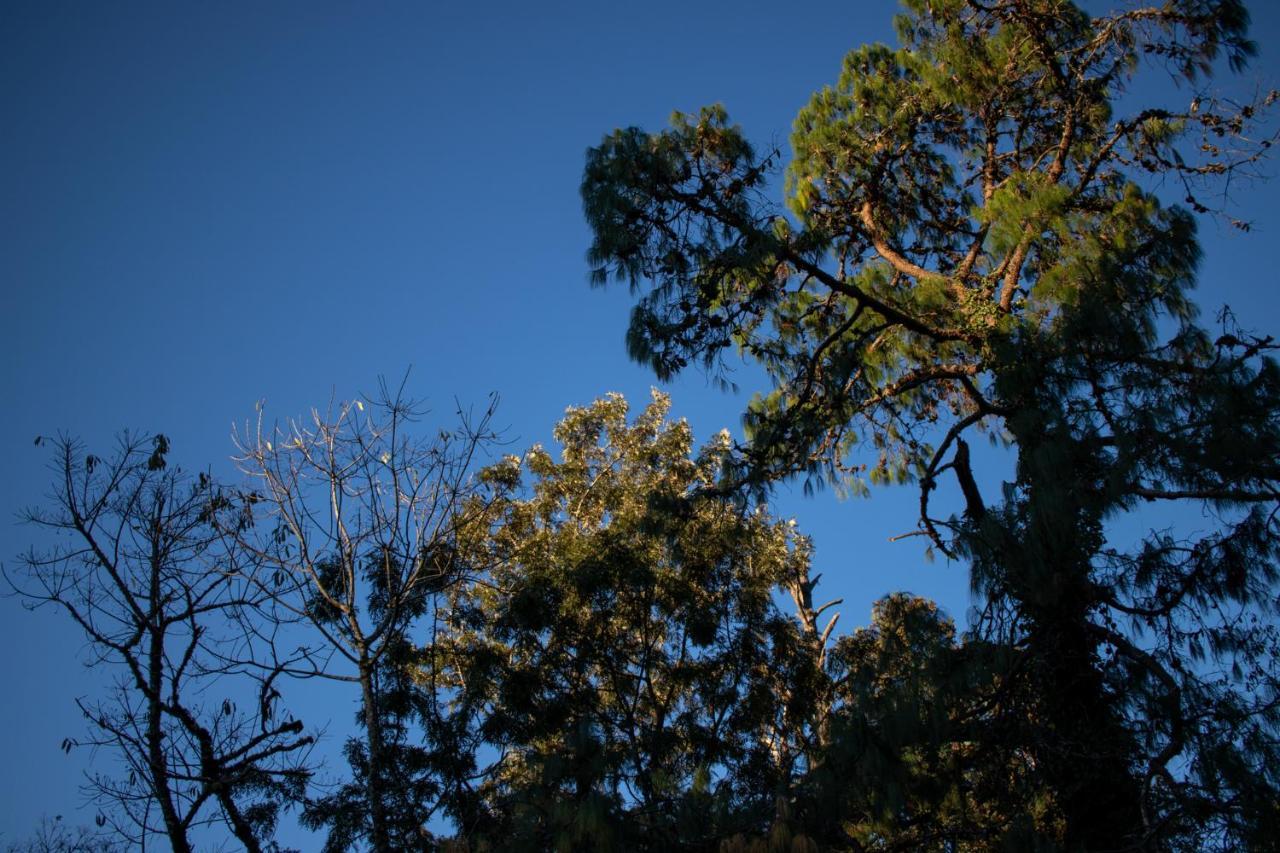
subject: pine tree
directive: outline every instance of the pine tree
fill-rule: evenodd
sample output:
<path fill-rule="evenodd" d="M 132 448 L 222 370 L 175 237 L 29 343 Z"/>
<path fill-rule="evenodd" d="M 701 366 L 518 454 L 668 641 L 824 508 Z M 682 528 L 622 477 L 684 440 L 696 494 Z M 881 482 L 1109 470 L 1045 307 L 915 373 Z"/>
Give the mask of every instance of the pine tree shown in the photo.
<path fill-rule="evenodd" d="M 1195 88 L 1222 66 L 1238 70 L 1254 52 L 1239 0 L 1181 0 L 1094 17 L 1065 0 L 907 0 L 897 26 L 902 46 L 869 45 L 849 53 L 837 84 L 818 92 L 797 117 L 787 178 L 789 216 L 771 206 L 764 192 L 778 153 L 758 157 L 720 106 L 676 118 L 667 131 L 619 130 L 590 152 L 582 187 L 597 284 L 621 278 L 639 293 L 628 336 L 629 352 L 665 378 L 693 363 L 715 369 L 729 347 L 768 370 L 775 387 L 752 401 L 746 416 L 750 442 L 735 482 L 759 487 L 790 475 L 824 476 L 856 491 L 870 483 L 913 482 L 920 490 L 920 531 L 944 556 L 967 560 L 985 608 L 966 641 L 989 661 L 978 742 L 952 742 L 997 762 L 968 768 L 971 787 L 1009 759 L 1025 766 L 1038 817 L 988 826 L 983 837 L 943 833 L 935 843 L 1074 849 L 1229 849 L 1270 844 L 1279 818 L 1276 523 L 1280 453 L 1280 385 L 1271 340 L 1235 327 L 1227 314 L 1214 334 L 1199 326 L 1190 294 L 1199 260 L 1195 214 L 1214 214 L 1209 199 L 1229 176 L 1248 173 L 1267 146 L 1250 136 L 1273 95 L 1242 104 L 1199 93 L 1181 108 L 1151 102 L 1126 113 L 1120 101 L 1154 64 Z M 1017 480 L 1002 485 L 998 501 L 970 463 L 967 439 L 976 429 L 1007 437 L 1017 457 Z M 863 846 L 913 846 L 910 821 L 901 814 Z M 953 474 L 965 502 L 945 517 L 930 506 L 941 477 Z M 1121 517 L 1153 529 L 1133 548 L 1108 535 Z M 1213 519 L 1182 530 L 1163 508 L 1185 502 Z M 1176 205 L 1154 191 L 1159 184 L 1181 187 Z M 994 791 L 991 814 L 1014 814 Z"/>

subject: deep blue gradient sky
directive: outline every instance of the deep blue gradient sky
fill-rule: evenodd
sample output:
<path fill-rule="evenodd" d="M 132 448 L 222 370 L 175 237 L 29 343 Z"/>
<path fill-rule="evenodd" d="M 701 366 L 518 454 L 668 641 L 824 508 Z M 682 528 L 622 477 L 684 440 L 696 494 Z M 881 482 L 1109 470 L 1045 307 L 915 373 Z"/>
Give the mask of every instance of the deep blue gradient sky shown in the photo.
<path fill-rule="evenodd" d="M 7 465 L 0 486 L 0 558 L 9 561 L 35 534 L 13 521 L 22 507 L 39 501 L 49 478 L 33 436 L 65 430 L 102 449 L 121 427 L 164 432 L 173 439 L 173 461 L 232 477 L 230 431 L 262 399 L 281 418 L 373 388 L 380 373 L 397 379 L 412 364 L 409 388 L 449 424 L 455 399 L 480 404 L 491 390 L 503 397 L 499 417 L 516 449 L 543 440 L 565 408 L 616 389 L 641 406 L 655 380 L 624 357 L 627 293 L 588 289 L 578 187 L 584 150 L 617 125 L 663 126 L 670 112 L 721 100 L 760 146 L 786 145 L 791 119 L 813 90 L 835 78 L 843 52 L 865 41 L 891 39 L 892 2 L 747 2 L 736 0 L 455 4 L 239 3 L 65 3 L 8 2 L 0 14 L 0 282 L 3 287 L 0 444 Z M 0 600 L 0 757 L 0 843 L 27 833 L 42 813 L 72 815 L 88 754 L 61 755 L 59 741 L 82 730 L 72 699 L 92 688 L 72 626 L 50 611 L 29 614 L 10 598 Z M 914 492 L 878 491 L 872 500 L 839 502 L 830 491 L 805 499 L 798 488 L 780 491 L 774 509 L 814 535 L 826 591 L 846 597 L 842 627 L 863 624 L 873 600 L 899 588 L 932 595 L 961 621 L 968 603 L 963 567 L 925 563 L 918 539 L 890 545 L 885 537 L 914 527 Z M 1205 221 L 1204 305 L 1230 303 L 1247 326 L 1278 332 L 1275 247 L 1280 228 L 1273 185 L 1236 186 L 1237 213 L 1257 226 L 1248 236 Z M 737 435 L 745 395 L 725 394 L 694 372 L 666 388 L 701 440 L 727 425 Z M 1254 30 L 1264 53 L 1236 85 L 1271 87 L 1280 75 L 1280 10 L 1258 2 Z M 304 719 L 346 725 L 351 706 L 295 708 Z M 743 371 L 743 392 L 758 388 L 755 374 Z"/>

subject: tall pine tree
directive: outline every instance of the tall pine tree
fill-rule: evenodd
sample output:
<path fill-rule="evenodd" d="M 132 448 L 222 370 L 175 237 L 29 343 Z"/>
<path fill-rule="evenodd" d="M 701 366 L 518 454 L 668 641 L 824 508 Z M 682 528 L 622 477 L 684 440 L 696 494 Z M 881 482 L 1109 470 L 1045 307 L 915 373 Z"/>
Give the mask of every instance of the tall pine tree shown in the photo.
<path fill-rule="evenodd" d="M 953 715 L 983 721 L 953 747 L 1024 767 L 1037 808 L 966 836 L 942 830 L 935 843 L 1111 850 L 1267 846 L 1277 822 L 1276 512 L 1280 469 L 1280 383 L 1270 342 L 1224 322 L 1212 333 L 1199 326 L 1190 296 L 1199 259 L 1195 220 L 1228 176 L 1248 172 L 1267 146 L 1250 136 L 1270 96 L 1242 104 L 1199 94 L 1176 107 L 1154 102 L 1128 107 L 1153 64 L 1196 88 L 1218 68 L 1239 69 L 1254 51 L 1239 0 L 1181 0 L 1094 17 L 1065 0 L 907 0 L 897 26 L 902 46 L 870 45 L 851 52 L 835 85 L 817 93 L 797 118 L 787 176 L 788 216 L 764 196 L 778 154 L 758 156 L 719 106 L 676 119 L 663 133 L 618 130 L 589 153 L 583 189 L 597 283 L 623 279 L 639 294 L 627 341 L 632 355 L 667 377 L 693 363 L 715 368 L 728 347 L 764 367 L 775 382 L 746 412 L 750 441 L 735 483 L 759 486 L 793 474 L 828 477 L 856 490 L 876 482 L 911 482 L 920 488 L 920 530 L 943 555 L 967 560 L 986 608 L 967 641 L 988 660 L 981 707 Z M 1016 481 L 995 488 L 970 466 L 967 438 L 976 429 L 1004 434 L 1018 456 Z M 912 816 L 900 811 L 895 829 L 863 832 L 863 847 L 912 846 Z M 954 476 L 964 503 L 939 513 L 931 500 L 942 477 Z M 1132 547 L 1113 533 L 1119 520 L 1151 527 Z M 1176 503 L 1203 510 L 1193 526 L 1179 528 Z M 1155 187 L 1178 186 L 1177 205 L 1160 198 Z M 994 765 L 969 767 L 973 786 Z"/>

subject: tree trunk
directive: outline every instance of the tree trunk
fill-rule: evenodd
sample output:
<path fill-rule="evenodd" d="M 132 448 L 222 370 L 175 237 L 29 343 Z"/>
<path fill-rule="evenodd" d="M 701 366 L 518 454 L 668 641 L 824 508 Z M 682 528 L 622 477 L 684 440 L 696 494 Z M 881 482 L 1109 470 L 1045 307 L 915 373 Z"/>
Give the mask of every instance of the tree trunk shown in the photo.
<path fill-rule="evenodd" d="M 1032 676 L 1040 716 L 1032 732 L 1034 757 L 1056 795 L 1065 820 L 1065 846 L 1067 850 L 1131 849 L 1143 835 L 1140 780 L 1133 773 L 1136 746 L 1120 720 L 1115 698 L 1106 688 L 1101 676 L 1096 641 L 1087 626 L 1088 613 L 1065 606 L 1062 612 L 1043 615 L 1034 626 L 1028 641 L 1033 661 Z"/>
<path fill-rule="evenodd" d="M 244 846 L 247 853 L 261 853 L 261 847 L 251 827 L 240 811 L 226 785 L 220 783 L 216 796 L 226 816 L 231 824 L 233 833 Z"/>
<path fill-rule="evenodd" d="M 226 777 L 226 771 L 214 755 L 212 739 L 207 730 L 201 727 L 194 732 L 200 742 L 202 765 L 202 771 L 213 789 L 213 793 L 231 826 L 233 834 L 244 846 L 247 853 L 261 853 L 261 846 L 251 826 L 245 818 L 234 798 L 230 782 Z"/>
<path fill-rule="evenodd" d="M 384 754 L 378 699 L 374 684 L 374 665 L 362 656 L 359 665 L 359 677 L 362 693 L 363 711 L 366 730 L 366 746 L 368 754 L 368 770 L 366 778 L 366 796 L 369 813 L 372 848 L 380 853 L 388 853 L 392 850 L 387 818 L 385 810 L 386 804 Z"/>
<path fill-rule="evenodd" d="M 174 853 L 191 853 L 192 849 L 184 827 L 173 802 L 163 741 L 161 696 L 163 691 L 164 637 L 162 629 L 156 622 L 158 615 L 153 612 L 151 617 L 154 623 L 149 627 L 148 670 L 148 685 L 147 756 L 153 792 L 163 818 L 165 829 Z M 158 602 L 160 596 L 158 571 L 152 575 L 152 602 Z"/>
<path fill-rule="evenodd" d="M 1064 428 L 1045 428 L 1045 422 L 1038 422 L 1015 432 L 1019 447 L 1019 476 L 1027 488 L 1017 533 L 1002 527 L 993 540 L 994 525 L 984 525 L 983 538 L 997 543 L 991 557 L 1007 574 L 1006 587 L 1023 619 L 1026 633 L 1028 714 L 1025 743 L 1036 760 L 1037 772 L 1053 791 L 1065 822 L 1064 842 L 1067 850 L 1131 849 L 1142 838 L 1141 783 L 1134 773 L 1137 745 L 1124 726 L 1118 700 L 1103 679 L 1096 636 L 1091 629 L 1094 611 L 1100 604 L 1092 576 L 1093 558 L 1103 543 L 1102 524 L 1106 504 L 1098 484 L 1104 463 L 1090 444 L 1074 437 Z"/>

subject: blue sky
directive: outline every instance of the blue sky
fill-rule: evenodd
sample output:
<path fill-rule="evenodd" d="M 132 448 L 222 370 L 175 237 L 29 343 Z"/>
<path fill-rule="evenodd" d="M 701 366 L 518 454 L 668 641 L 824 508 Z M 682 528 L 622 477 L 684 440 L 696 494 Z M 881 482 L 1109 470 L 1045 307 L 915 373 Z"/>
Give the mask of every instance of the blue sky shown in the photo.
<path fill-rule="evenodd" d="M 891 39 L 892 2 L 660 2 L 642 4 L 178 3 L 8 2 L 0 29 L 0 275 L 4 295 L 0 388 L 8 413 L 0 427 L 7 471 L 0 485 L 0 558 L 9 561 L 35 534 L 13 522 L 21 507 L 39 502 L 49 478 L 33 436 L 64 430 L 103 448 L 121 427 L 165 432 L 179 463 L 230 477 L 231 425 L 252 416 L 259 398 L 281 418 L 373 388 L 380 373 L 397 379 L 412 364 L 409 388 L 448 423 L 456 399 L 480 404 L 491 390 L 503 397 L 498 419 L 517 448 L 544 440 L 563 409 L 616 389 L 640 406 L 655 380 L 626 359 L 622 343 L 629 303 L 625 290 L 589 290 L 583 257 L 588 241 L 577 193 L 584 150 L 620 124 L 660 128 L 671 111 L 721 101 L 760 146 L 786 145 L 791 119 L 812 91 L 835 78 L 843 52 L 865 41 Z M 10 598 L 0 600 L 0 679 L 10 697 L 0 705 L 0 730 L 8 771 L 0 781 L 0 842 L 27 833 L 41 813 L 73 815 L 88 754 L 61 755 L 57 744 L 82 729 L 72 699 L 91 689 L 76 634 L 53 612 L 29 614 Z M 868 501 L 839 502 L 830 491 L 805 499 L 798 488 L 780 490 L 774 509 L 814 535 L 826 591 L 847 597 L 842 627 L 864 623 L 873 599 L 900 588 L 934 596 L 960 619 L 968 603 L 963 567 L 925 563 L 918 539 L 890 545 L 885 537 L 913 527 L 914 492 L 884 489 Z M 1202 303 L 1230 303 L 1246 326 L 1277 332 L 1274 246 L 1280 227 L 1274 184 L 1236 187 L 1237 210 L 1257 226 L 1248 236 L 1205 221 Z M 689 417 L 700 439 L 726 426 L 738 435 L 743 401 L 692 373 L 669 386 L 675 415 Z M 1280 84 L 1280 10 L 1255 3 L 1255 33 L 1264 53 L 1238 83 L 1246 90 Z M 350 706 L 299 708 L 302 717 L 346 723 Z M 754 374 L 743 371 L 744 392 L 756 387 Z"/>

